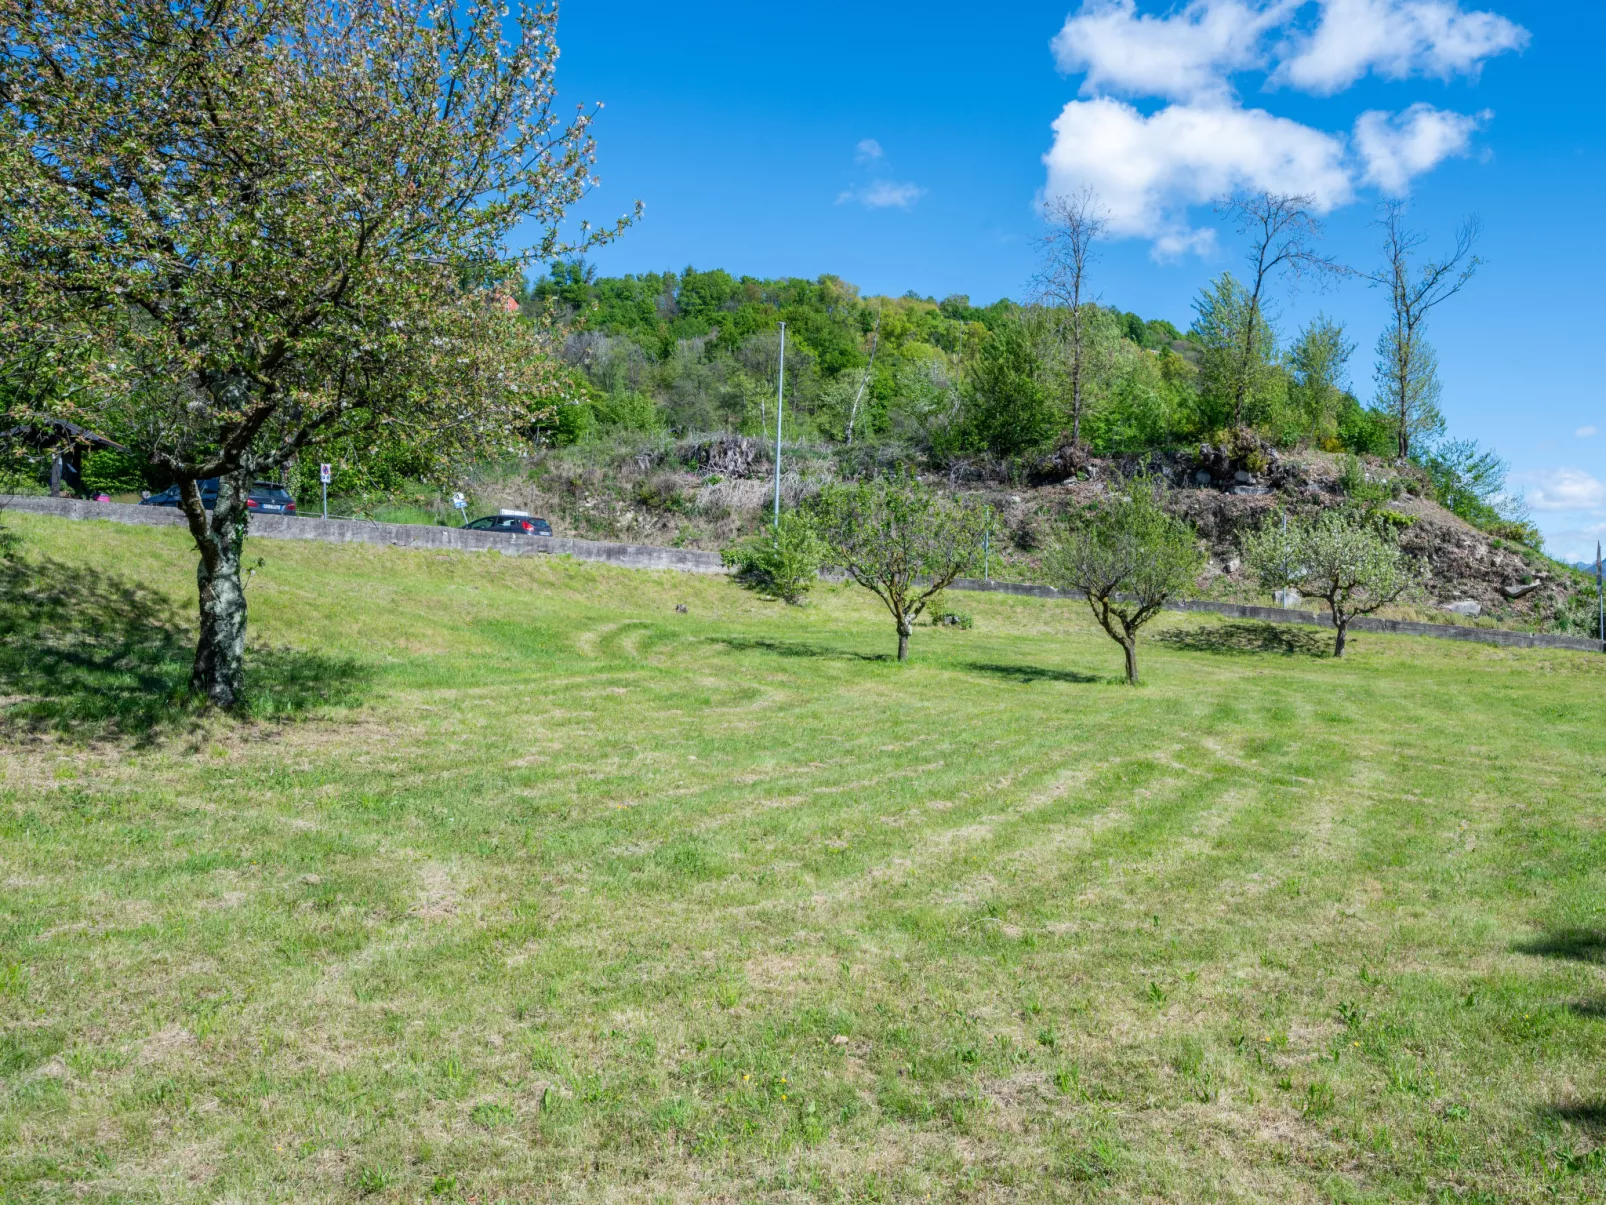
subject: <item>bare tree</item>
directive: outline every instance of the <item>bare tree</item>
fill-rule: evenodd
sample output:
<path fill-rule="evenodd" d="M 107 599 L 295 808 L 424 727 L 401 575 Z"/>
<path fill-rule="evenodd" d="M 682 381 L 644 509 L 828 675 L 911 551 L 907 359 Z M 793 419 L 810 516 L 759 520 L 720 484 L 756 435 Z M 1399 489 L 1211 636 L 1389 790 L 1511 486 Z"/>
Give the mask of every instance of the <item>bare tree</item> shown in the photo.
<path fill-rule="evenodd" d="M 1372 284 L 1389 290 L 1392 322 L 1379 341 L 1378 377 L 1383 401 L 1396 423 L 1398 457 L 1409 458 L 1413 433 L 1436 426 L 1438 389 L 1433 356 L 1423 337 L 1426 316 L 1435 307 L 1457 294 L 1470 280 L 1483 261 L 1472 252 L 1481 231 L 1477 217 L 1469 217 L 1458 230 L 1453 250 L 1442 258 L 1425 262 L 1413 278 L 1411 257 L 1426 241 L 1426 235 L 1406 228 L 1406 204 L 1401 200 L 1386 201 L 1376 224 L 1384 230 L 1382 267 L 1366 277 Z"/>
<path fill-rule="evenodd" d="M 1085 305 L 1089 302 L 1087 274 L 1094 257 L 1093 244 L 1105 234 L 1109 222 L 1095 192 L 1086 186 L 1078 193 L 1051 198 L 1044 206 L 1049 232 L 1038 240 L 1042 255 L 1042 267 L 1033 279 L 1034 291 L 1043 302 L 1064 308 L 1070 362 L 1072 445 L 1079 445 L 1083 400 L 1083 373 L 1086 356 Z"/>
<path fill-rule="evenodd" d="M 1316 246 L 1322 236 L 1322 225 L 1312 212 L 1317 200 L 1313 195 L 1264 193 L 1238 195 L 1218 205 L 1218 211 L 1237 220 L 1239 234 L 1250 239 L 1247 260 L 1250 268 L 1248 305 L 1232 385 L 1234 426 L 1242 426 L 1256 358 L 1257 340 L 1264 338 L 1266 289 L 1272 277 L 1284 271 L 1296 279 L 1312 274 L 1327 275 L 1341 271 L 1335 260 L 1317 253 Z"/>

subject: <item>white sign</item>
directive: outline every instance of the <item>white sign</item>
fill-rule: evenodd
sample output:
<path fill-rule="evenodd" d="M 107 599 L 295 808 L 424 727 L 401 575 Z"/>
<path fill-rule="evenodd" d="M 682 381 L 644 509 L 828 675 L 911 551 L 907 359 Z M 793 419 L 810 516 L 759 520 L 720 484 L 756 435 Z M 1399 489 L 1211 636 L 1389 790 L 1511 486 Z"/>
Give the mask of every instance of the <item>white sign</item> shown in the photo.
<path fill-rule="evenodd" d="M 453 493 L 452 500 L 452 505 L 459 510 L 466 510 L 466 498 L 461 492 Z"/>
<path fill-rule="evenodd" d="M 332 466 L 326 462 L 320 465 L 320 480 L 322 484 L 326 485 L 330 483 L 332 478 Z"/>

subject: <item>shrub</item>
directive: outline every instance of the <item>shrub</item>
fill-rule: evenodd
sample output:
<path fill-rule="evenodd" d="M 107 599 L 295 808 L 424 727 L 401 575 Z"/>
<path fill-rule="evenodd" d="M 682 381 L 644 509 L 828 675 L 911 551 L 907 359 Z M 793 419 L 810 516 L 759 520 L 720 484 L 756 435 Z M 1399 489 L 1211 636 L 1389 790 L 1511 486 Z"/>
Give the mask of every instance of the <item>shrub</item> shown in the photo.
<path fill-rule="evenodd" d="M 929 601 L 927 609 L 931 616 L 932 627 L 951 627 L 969 631 L 974 625 L 974 618 L 970 613 L 954 610 L 945 594 L 940 594 Z"/>
<path fill-rule="evenodd" d="M 84 490 L 92 494 L 102 492 L 109 494 L 136 492 L 145 486 L 142 462 L 135 456 L 113 450 L 103 450 L 88 454 L 83 459 L 81 483 Z"/>
<path fill-rule="evenodd" d="M 780 599 L 790 605 L 802 605 L 816 581 L 827 551 L 808 516 L 796 511 L 784 513 L 778 526 L 761 532 L 723 551 L 722 558 L 733 570 L 738 581 L 764 595 Z"/>

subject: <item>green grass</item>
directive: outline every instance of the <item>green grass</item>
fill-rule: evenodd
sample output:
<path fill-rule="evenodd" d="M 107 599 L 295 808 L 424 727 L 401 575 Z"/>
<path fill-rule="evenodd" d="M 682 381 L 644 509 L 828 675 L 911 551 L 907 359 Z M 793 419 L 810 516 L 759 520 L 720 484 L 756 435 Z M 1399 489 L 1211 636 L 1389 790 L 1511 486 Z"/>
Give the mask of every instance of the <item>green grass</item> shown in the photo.
<path fill-rule="evenodd" d="M 1588 656 L 1363 635 L 1334 663 L 1321 633 L 1172 616 L 1144 642 L 1145 687 L 1119 686 L 1119 652 L 1075 606 L 996 596 L 967 597 L 973 631 L 917 629 L 910 666 L 892 663 L 892 627 L 863 594 L 830 588 L 804 610 L 763 603 L 726 581 L 552 561 L 309 544 L 252 544 L 253 720 L 237 724 L 180 710 L 195 573 L 182 533 L 10 515 L 24 558 L 0 591 L 0 1198 L 9 1201 L 1179 1201 L 1599 1201 L 1606 1192 L 1605 660 Z"/>

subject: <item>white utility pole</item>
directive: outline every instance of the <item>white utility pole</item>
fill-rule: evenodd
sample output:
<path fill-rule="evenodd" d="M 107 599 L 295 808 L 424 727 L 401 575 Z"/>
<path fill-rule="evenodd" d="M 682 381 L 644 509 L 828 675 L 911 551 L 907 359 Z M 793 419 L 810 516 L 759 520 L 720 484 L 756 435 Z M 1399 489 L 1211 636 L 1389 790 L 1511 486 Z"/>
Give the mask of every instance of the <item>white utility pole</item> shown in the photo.
<path fill-rule="evenodd" d="M 774 512 L 774 524 L 778 528 L 780 512 L 781 490 L 781 463 L 782 411 L 784 395 L 784 375 L 785 323 L 781 321 L 779 325 L 780 336 L 777 400 L 777 421 L 775 455 Z"/>

